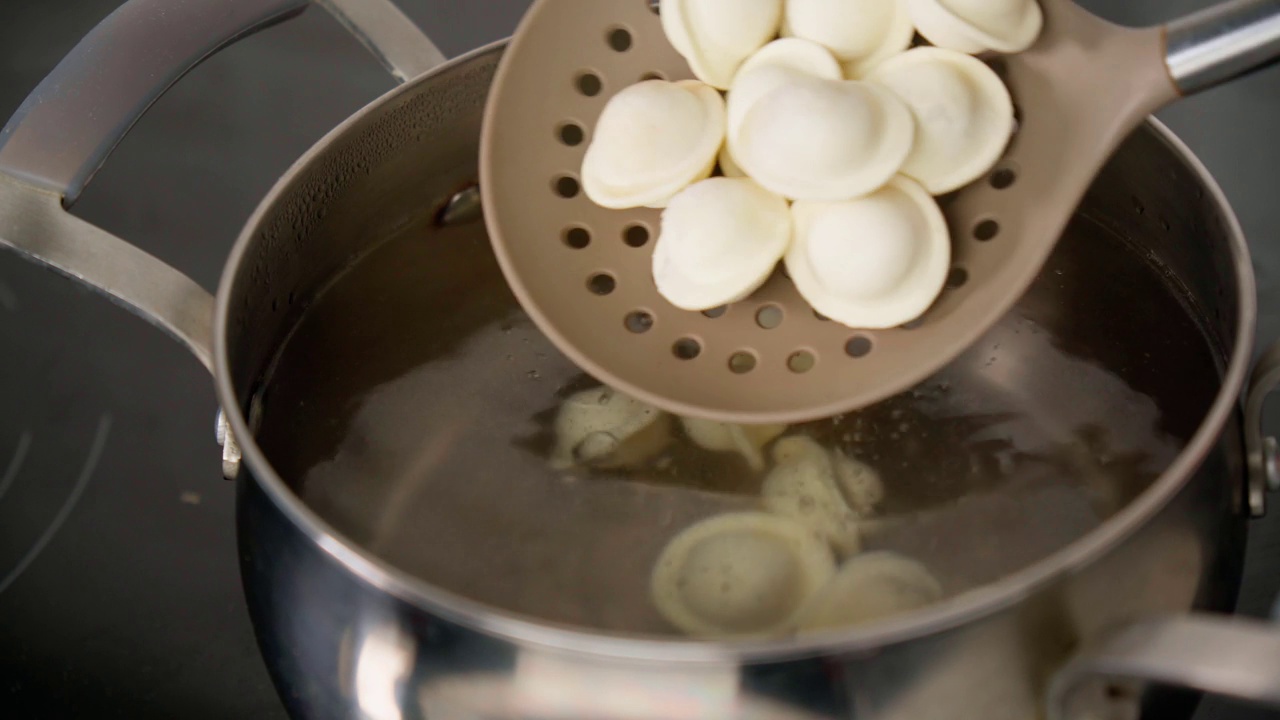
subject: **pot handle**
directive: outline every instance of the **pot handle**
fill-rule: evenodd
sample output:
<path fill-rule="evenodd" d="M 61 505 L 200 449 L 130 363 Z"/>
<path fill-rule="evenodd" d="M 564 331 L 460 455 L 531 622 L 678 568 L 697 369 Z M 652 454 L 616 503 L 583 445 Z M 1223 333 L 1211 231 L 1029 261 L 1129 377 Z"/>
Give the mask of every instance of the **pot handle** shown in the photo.
<path fill-rule="evenodd" d="M 1120 717 L 1116 710 L 1133 710 L 1143 686 L 1151 684 L 1187 688 L 1280 709 L 1280 628 L 1262 621 L 1230 616 L 1190 615 L 1151 619 L 1124 626 L 1078 656 L 1054 677 L 1048 693 L 1049 720 L 1073 720 L 1091 717 Z M 1276 439 L 1263 435 L 1262 422 L 1264 403 L 1280 382 L 1280 343 L 1273 344 L 1262 354 L 1255 365 L 1245 403 L 1245 434 L 1248 470 L 1248 507 L 1255 518 L 1265 513 L 1266 491 L 1280 489 Z M 1273 613 L 1280 621 L 1280 602 Z"/>
<path fill-rule="evenodd" d="M 206 58 L 242 38 L 303 12 L 309 0 L 129 0 L 97 25 L 32 92 L 0 132 L 0 244 L 103 293 L 159 326 L 184 344 L 211 371 L 213 297 L 190 278 L 130 244 L 66 212 L 114 148 L 152 104 L 179 79 Z M 446 58 L 389 0 L 315 0 L 370 49 L 401 82 L 433 68 Z"/>
<path fill-rule="evenodd" d="M 1153 684 L 1197 690 L 1254 704 L 1280 709 L 1280 630 L 1262 621 L 1226 616 L 1192 616 L 1148 620 L 1124 627 L 1068 664 L 1051 682 L 1048 700 L 1048 720 L 1079 720 L 1108 717 L 1136 717 L 1142 688 Z"/>

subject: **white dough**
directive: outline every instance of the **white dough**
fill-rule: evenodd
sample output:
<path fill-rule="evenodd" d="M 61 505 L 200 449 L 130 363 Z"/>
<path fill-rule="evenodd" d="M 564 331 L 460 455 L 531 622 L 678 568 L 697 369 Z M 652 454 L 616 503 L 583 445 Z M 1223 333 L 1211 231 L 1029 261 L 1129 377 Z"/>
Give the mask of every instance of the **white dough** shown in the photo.
<path fill-rule="evenodd" d="M 727 143 L 721 148 L 718 159 L 718 164 L 723 176 L 730 178 L 743 178 L 747 177 L 746 173 L 741 168 L 733 157 L 728 144 Z"/>
<path fill-rule="evenodd" d="M 717 177 L 699 182 L 677 194 L 663 213 L 660 232 L 652 259 L 653 276 L 659 293 L 676 307 L 692 311 L 702 311 L 735 302 L 749 296 L 769 278 L 791 242 L 792 232 L 790 211 L 784 199 L 762 188 L 750 179 Z"/>
<path fill-rule="evenodd" d="M 946 221 L 935 200 L 914 181 L 900 176 L 880 191 L 866 197 L 839 203 L 796 203 L 793 207 L 795 238 L 786 257 L 787 269 L 799 292 L 814 309 L 833 320 L 853 328 L 880 329 L 896 327 L 916 319 L 930 307 L 943 288 L 947 278 L 951 254 L 950 237 Z"/>
<path fill-rule="evenodd" d="M 554 424 L 556 444 L 550 461 L 555 469 L 566 469 L 580 465 L 596 467 L 620 467 L 644 460 L 660 451 L 670 439 L 670 418 L 658 410 L 607 386 L 576 393 L 562 404 Z"/>
<path fill-rule="evenodd" d="M 805 630 L 834 629 L 858 625 L 920 609 L 942 599 L 943 590 L 931 573 L 919 562 L 894 553 L 881 551 L 859 555 L 844 563 L 830 582 L 813 599 L 802 616 L 801 627 Z"/>
<path fill-rule="evenodd" d="M 832 455 L 832 461 L 835 472 L 836 481 L 845 500 L 853 511 L 864 519 L 874 514 L 876 507 L 884 500 L 885 490 L 883 481 L 877 471 L 869 465 L 846 455 L 840 450 L 835 450 Z"/>
<path fill-rule="evenodd" d="M 802 38 L 818 43 L 830 50 L 844 65 L 849 77 L 856 79 L 879 62 L 905 50 L 910 46 L 915 30 L 904 0 L 788 0 L 784 18 L 784 35 Z"/>
<path fill-rule="evenodd" d="M 757 471 L 764 470 L 765 464 L 762 449 L 786 431 L 787 425 L 740 425 L 693 418 L 681 418 L 681 423 L 686 434 L 693 442 L 704 449 L 716 452 L 737 452 L 744 458 L 752 469 Z"/>
<path fill-rule="evenodd" d="M 1022 52 L 1035 43 L 1043 27 L 1043 14 L 1037 0 L 906 0 L 911 18 L 920 33 L 935 46 L 971 54 L 979 54 L 990 50 L 1006 54 Z"/>
<path fill-rule="evenodd" d="M 907 106 L 892 93 L 879 86 L 861 82 L 828 80 L 811 77 L 798 77 L 769 91 L 752 104 L 730 142 L 735 159 L 752 178 L 769 190 L 793 200 L 838 201 L 861 196 L 881 188 L 898 172 L 911 150 L 915 135 L 914 120 Z"/>
<path fill-rule="evenodd" d="M 689 63 L 696 77 L 708 84 L 722 90 L 728 89 L 737 70 L 745 60 L 776 36 L 782 20 L 783 0 L 662 0 L 660 7 L 661 22 L 669 42 Z"/>
<path fill-rule="evenodd" d="M 777 442 L 773 452 L 776 465 L 766 478 L 762 487 L 762 495 L 765 506 L 772 512 L 799 522 L 829 543 L 839 557 L 847 557 L 860 550 L 861 542 L 857 516 L 849 506 L 838 485 L 836 473 L 830 455 L 817 443 L 808 437 L 797 436 L 785 438 Z"/>
<path fill-rule="evenodd" d="M 883 62 L 867 77 L 868 81 L 884 86 L 906 102 L 915 116 L 917 129 L 916 142 L 902 169 L 902 173 L 918 181 L 932 194 L 941 195 L 963 187 L 987 173 L 998 161 L 1007 146 L 1014 128 L 1014 106 L 1008 90 L 998 75 L 982 61 L 957 51 L 924 47 L 914 49 Z"/>
<path fill-rule="evenodd" d="M 680 190 L 711 175 L 726 133 L 726 118 L 723 98 L 715 89 L 696 81 L 669 82 L 660 80 L 650 80 L 630 86 L 611 98 L 601 114 L 583 162 L 582 185 L 588 197 L 598 205 L 611 209 L 626 209 L 644 206 L 663 207 Z"/>
<path fill-rule="evenodd" d="M 735 138 L 747 113 L 759 99 L 775 89 L 802 77 L 810 77 L 831 80 L 843 79 L 841 66 L 833 55 L 822 46 L 807 40 L 793 38 L 774 41 L 750 57 L 742 66 L 735 77 L 726 99 L 728 132 L 729 138 Z"/>
<path fill-rule="evenodd" d="M 807 529 L 789 519 L 766 513 L 747 512 L 714 516 L 684 530 L 669 542 L 657 561 L 651 579 L 651 595 L 656 608 L 676 627 L 694 636 L 720 637 L 769 634 L 790 630 L 814 593 L 832 578 L 836 565 L 827 547 Z"/>

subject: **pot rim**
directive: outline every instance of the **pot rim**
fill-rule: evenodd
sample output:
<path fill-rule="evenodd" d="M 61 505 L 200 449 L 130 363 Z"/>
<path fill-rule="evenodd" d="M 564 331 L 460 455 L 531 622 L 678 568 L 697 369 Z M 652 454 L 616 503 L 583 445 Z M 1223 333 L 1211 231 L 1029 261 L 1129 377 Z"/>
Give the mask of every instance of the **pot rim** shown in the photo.
<path fill-rule="evenodd" d="M 1239 402 L 1253 354 L 1257 308 L 1255 276 L 1243 230 L 1221 187 L 1183 141 L 1153 116 L 1146 124 L 1185 160 L 1226 218 L 1238 289 L 1239 317 L 1235 333 L 1235 348 L 1215 400 L 1192 439 L 1152 485 L 1102 525 L 1062 549 L 1015 573 L 927 608 L 868 627 L 773 640 L 704 641 L 606 633 L 544 622 L 468 599 L 396 569 L 349 540 L 308 508 L 271 466 L 248 427 L 231 378 L 227 338 L 231 315 L 230 296 L 237 272 L 263 221 L 272 211 L 292 180 L 353 126 L 402 95 L 417 92 L 420 85 L 491 54 L 500 54 L 508 40 L 501 40 L 473 50 L 403 84 L 369 103 L 320 139 L 279 178 L 245 224 L 226 262 L 217 292 L 214 331 L 215 380 L 217 395 L 254 479 L 284 515 L 331 558 L 367 584 L 445 620 L 523 645 L 637 661 L 671 663 L 760 663 L 844 653 L 865 652 L 956 628 L 999 612 L 1071 572 L 1089 565 L 1124 541 L 1168 504 L 1209 455 Z"/>

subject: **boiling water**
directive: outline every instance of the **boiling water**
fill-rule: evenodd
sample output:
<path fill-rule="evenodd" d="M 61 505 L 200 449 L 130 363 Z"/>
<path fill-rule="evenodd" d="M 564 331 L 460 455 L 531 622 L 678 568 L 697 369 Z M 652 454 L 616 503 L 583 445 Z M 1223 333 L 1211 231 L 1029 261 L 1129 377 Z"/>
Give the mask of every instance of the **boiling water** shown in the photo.
<path fill-rule="evenodd" d="M 706 453 L 680 437 L 643 467 L 617 472 L 553 471 L 548 464 L 554 415 L 564 397 L 597 384 L 560 355 L 522 314 L 503 281 L 479 225 L 439 230 L 424 222 L 369 253 L 309 307 L 266 382 L 259 440 L 276 469 L 317 512 L 341 532 L 395 566 L 440 587 L 514 613 L 547 621 L 625 633 L 674 634 L 648 600 L 648 577 L 655 559 L 671 536 L 702 518 L 732 510 L 758 508 L 761 477 L 736 455 Z M 1025 567 L 1093 529 L 1148 485 L 1194 432 L 1217 387 L 1214 355 L 1184 303 L 1135 252 L 1086 221 L 1077 221 L 1033 290 L 1016 310 L 959 360 L 918 389 L 862 411 L 794 428 L 875 467 L 885 480 L 887 498 L 866 528 L 866 547 L 893 549 L 924 562 L 952 595 Z"/>

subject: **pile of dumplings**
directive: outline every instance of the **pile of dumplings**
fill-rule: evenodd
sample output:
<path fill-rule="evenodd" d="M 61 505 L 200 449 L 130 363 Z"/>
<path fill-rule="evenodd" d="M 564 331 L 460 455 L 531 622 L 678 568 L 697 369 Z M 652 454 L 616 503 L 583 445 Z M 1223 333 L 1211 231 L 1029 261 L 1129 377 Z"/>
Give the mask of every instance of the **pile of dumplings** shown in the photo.
<path fill-rule="evenodd" d="M 787 425 L 738 425 L 670 416 L 611 388 L 603 387 L 576 393 L 562 404 L 555 423 L 556 443 L 551 460 L 554 469 L 635 467 L 658 454 L 675 436 L 676 426 L 687 440 L 706 451 L 739 454 L 753 473 L 764 473 L 758 510 L 711 516 L 675 534 L 658 557 L 649 580 L 653 605 L 674 626 L 690 636 L 709 638 L 764 636 L 849 627 L 924 607 L 941 599 L 944 591 L 928 569 L 915 560 L 886 551 L 864 552 L 862 527 L 886 496 L 883 480 L 875 469 L 837 449 L 828 449 L 802 433 L 789 434 Z"/>
<path fill-rule="evenodd" d="M 583 189 L 594 203 L 610 209 L 664 208 L 652 269 L 658 292 L 676 307 L 701 312 L 745 299 L 766 282 L 781 260 L 801 295 L 818 313 L 855 329 L 885 329 L 913 322 L 931 306 L 944 287 L 951 259 L 950 232 L 935 198 L 961 188 L 987 174 L 1000 159 L 1015 128 L 1014 105 L 1002 79 L 974 54 L 1020 52 L 1035 43 L 1044 19 L 1036 0 L 661 0 L 660 13 L 667 40 L 687 60 L 697 79 L 677 82 L 647 80 L 619 91 L 604 108 L 582 166 Z M 917 33 L 932 45 L 911 46 Z"/>

